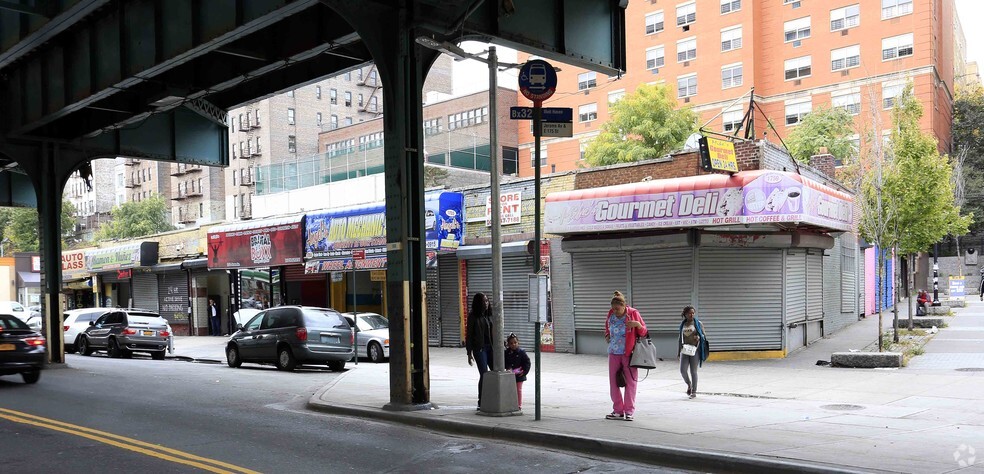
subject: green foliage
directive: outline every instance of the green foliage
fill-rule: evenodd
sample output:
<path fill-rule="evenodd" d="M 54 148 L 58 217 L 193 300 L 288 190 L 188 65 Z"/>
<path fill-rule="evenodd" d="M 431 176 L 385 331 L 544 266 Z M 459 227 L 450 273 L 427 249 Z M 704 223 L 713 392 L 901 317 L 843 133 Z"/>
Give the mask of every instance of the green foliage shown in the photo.
<path fill-rule="evenodd" d="M 842 108 L 819 107 L 807 115 L 790 133 L 786 143 L 792 156 L 800 162 L 808 163 L 810 157 L 817 154 L 822 147 L 826 147 L 828 153 L 841 160 L 845 160 L 854 153 L 853 145 L 849 137 L 854 133 L 852 116 Z"/>
<path fill-rule="evenodd" d="M 126 239 L 140 237 L 167 231 L 174 229 L 170 223 L 168 206 L 160 195 L 155 195 L 150 198 L 137 202 L 130 201 L 113 208 L 111 212 L 112 219 L 102 225 L 95 235 L 96 240 Z"/>
<path fill-rule="evenodd" d="M 445 168 L 425 164 L 424 169 L 424 183 L 425 189 L 430 188 L 437 187 L 445 185 L 445 182 L 449 175 L 449 173 Z"/>
<path fill-rule="evenodd" d="M 5 253 L 16 251 L 21 252 L 39 252 L 40 224 L 37 209 L 31 208 L 5 208 L 0 211 L 0 231 L 4 239 L 8 240 L 4 248 Z M 61 215 L 62 247 L 68 247 L 68 242 L 73 234 L 76 221 L 74 215 L 76 211 L 75 207 L 68 201 L 63 201 Z"/>
<path fill-rule="evenodd" d="M 954 103 L 954 109 L 952 133 L 955 149 L 966 157 L 963 166 L 963 175 L 966 199 L 962 206 L 963 210 L 976 216 L 970 227 L 972 232 L 978 233 L 984 230 L 984 181 L 984 88 L 979 85 L 971 87 L 958 89 L 958 93 Z"/>
<path fill-rule="evenodd" d="M 611 117 L 602 127 L 600 135 L 590 143 L 585 152 L 585 159 L 591 166 L 599 166 L 631 162 L 660 157 L 682 146 L 690 134 L 696 130 L 697 116 L 690 108 L 676 109 L 677 105 L 669 88 L 664 85 L 642 85 L 634 92 L 623 97 L 610 107 Z"/>

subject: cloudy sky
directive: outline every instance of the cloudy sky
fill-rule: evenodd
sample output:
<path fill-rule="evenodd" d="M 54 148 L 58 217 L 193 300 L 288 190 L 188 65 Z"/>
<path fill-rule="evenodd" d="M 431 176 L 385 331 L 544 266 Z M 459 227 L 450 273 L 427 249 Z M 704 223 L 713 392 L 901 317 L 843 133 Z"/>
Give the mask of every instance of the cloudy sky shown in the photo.
<path fill-rule="evenodd" d="M 980 0 L 955 0 L 958 14 L 967 40 L 967 49 L 968 61 L 976 61 L 979 66 L 984 66 L 984 29 L 980 28 L 981 25 L 974 23 L 984 17 L 984 1 Z"/>

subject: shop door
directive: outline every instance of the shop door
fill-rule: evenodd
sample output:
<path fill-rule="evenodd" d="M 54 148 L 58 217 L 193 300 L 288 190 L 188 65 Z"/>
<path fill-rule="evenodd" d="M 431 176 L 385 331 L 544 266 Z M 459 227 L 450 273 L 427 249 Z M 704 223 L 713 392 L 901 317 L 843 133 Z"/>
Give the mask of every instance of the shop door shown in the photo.
<path fill-rule="evenodd" d="M 683 308 L 693 302 L 693 250 L 690 246 L 684 248 L 656 249 L 631 252 L 629 256 L 631 274 L 629 304 L 639 310 L 656 345 L 659 354 L 675 354 L 677 349 L 676 343 Z M 611 299 L 610 294 L 607 301 Z"/>
<path fill-rule="evenodd" d="M 440 345 L 444 347 L 461 347 L 464 338 L 461 324 L 459 270 L 459 262 L 456 255 L 443 255 L 438 257 L 438 273 L 440 292 Z"/>
<path fill-rule="evenodd" d="M 819 322 L 824 318 L 824 305 L 823 256 L 823 250 L 808 250 L 806 257 L 807 265 L 807 316 L 809 321 L 815 321 L 808 326 L 807 341 L 811 343 L 823 337 L 820 326 Z"/>
<path fill-rule="evenodd" d="M 426 268 L 427 289 L 426 294 L 427 322 L 428 346 L 439 346 L 441 342 L 440 307 L 440 292 L 438 270 L 436 266 L 430 267 Z"/>
<path fill-rule="evenodd" d="M 713 351 L 778 350 L 782 348 L 782 291 L 783 285 L 782 249 L 729 249 L 703 248 L 699 250 L 698 267 L 698 298 L 697 311 Z"/>
<path fill-rule="evenodd" d="M 615 289 L 625 293 L 630 300 L 634 294 L 628 291 L 628 277 L 627 254 L 623 252 L 600 252 L 576 253 L 572 254 L 575 338 L 577 353 L 607 354 L 607 344 L 604 339 L 605 320 L 610 309 L 610 302 Z"/>
<path fill-rule="evenodd" d="M 159 309 L 158 281 L 157 274 L 149 273 L 138 273 L 134 272 L 132 278 L 133 290 L 132 288 L 133 307 L 157 313 Z"/>

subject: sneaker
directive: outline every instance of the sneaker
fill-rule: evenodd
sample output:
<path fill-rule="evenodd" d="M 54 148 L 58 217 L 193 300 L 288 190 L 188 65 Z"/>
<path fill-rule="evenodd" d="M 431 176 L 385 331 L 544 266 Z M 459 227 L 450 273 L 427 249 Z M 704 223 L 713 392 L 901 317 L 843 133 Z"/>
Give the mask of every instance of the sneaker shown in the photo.
<path fill-rule="evenodd" d="M 696 392 L 692 392 L 691 394 L 690 392 L 689 398 L 692 399 L 696 398 Z"/>
<path fill-rule="evenodd" d="M 608 420 L 619 420 L 624 419 L 624 415 L 615 413 L 616 412 L 612 412 L 604 417 Z"/>
<path fill-rule="evenodd" d="M 627 415 L 624 415 L 624 420 L 627 421 L 633 421 L 634 416 L 629 414 L 625 414 Z"/>

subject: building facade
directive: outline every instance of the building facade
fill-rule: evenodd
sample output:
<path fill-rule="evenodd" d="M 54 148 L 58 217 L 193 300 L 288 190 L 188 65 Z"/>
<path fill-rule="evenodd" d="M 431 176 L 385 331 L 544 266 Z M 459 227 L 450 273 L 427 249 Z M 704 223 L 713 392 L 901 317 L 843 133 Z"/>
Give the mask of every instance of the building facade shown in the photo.
<path fill-rule="evenodd" d="M 72 174 L 66 184 L 63 195 L 65 199 L 74 206 L 76 222 L 75 237 L 82 242 L 92 240 L 94 234 L 104 222 L 108 221 L 110 217 L 110 212 L 114 206 L 122 202 L 117 194 L 117 187 L 124 189 L 124 175 L 117 172 L 117 168 L 124 160 L 114 159 L 100 159 L 91 162 L 92 174 L 90 183 L 86 183 L 78 171 Z"/>
<path fill-rule="evenodd" d="M 855 118 L 856 142 L 869 133 L 885 135 L 890 127 L 890 108 L 908 81 L 913 83 L 915 95 L 925 110 L 920 127 L 937 138 L 941 152 L 951 151 L 950 129 L 955 70 L 963 70 L 964 50 L 953 0 L 841 0 L 821 2 L 806 0 L 704 0 L 675 2 L 659 1 L 630 2 L 626 12 L 627 74 L 613 78 L 565 65 L 558 73 L 558 90 L 545 106 L 574 108 L 574 138 L 544 138 L 541 164 L 546 172 L 573 170 L 583 163 L 583 151 L 609 117 L 610 105 L 643 84 L 666 84 L 681 105 L 695 109 L 708 130 L 727 133 L 736 129 L 747 108 L 751 90 L 763 113 L 755 112 L 755 138 L 786 137 L 808 112 L 821 106 L 846 108 Z M 528 124 L 519 124 L 521 156 L 520 176 L 533 175 L 532 134 Z M 775 125 L 775 131 L 767 128 L 766 117 Z"/>

